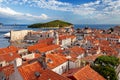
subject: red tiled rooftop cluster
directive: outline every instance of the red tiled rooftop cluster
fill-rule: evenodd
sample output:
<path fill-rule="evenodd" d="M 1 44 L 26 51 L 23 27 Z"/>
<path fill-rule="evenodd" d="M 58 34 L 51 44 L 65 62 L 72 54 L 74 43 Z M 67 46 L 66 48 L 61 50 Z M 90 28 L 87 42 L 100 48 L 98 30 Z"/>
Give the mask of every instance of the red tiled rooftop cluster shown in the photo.
<path fill-rule="evenodd" d="M 96 57 L 97 59 L 98 57 L 104 55 L 102 54 L 95 54 L 93 55 L 84 57 L 83 59 L 82 57 L 82 60 L 89 61 L 95 61 Z"/>
<path fill-rule="evenodd" d="M 14 66 L 13 65 L 10 65 L 0 68 L 0 72 L 3 72 L 7 78 L 9 76 L 14 72 Z"/>
<path fill-rule="evenodd" d="M 50 45 L 45 47 L 39 48 L 37 49 L 41 52 L 45 52 L 57 49 L 61 46 L 58 45 Z"/>
<path fill-rule="evenodd" d="M 54 72 L 48 69 L 42 69 L 41 65 L 37 62 L 35 62 L 30 64 L 29 64 L 21 66 L 22 67 L 18 67 L 20 68 L 18 69 L 20 73 L 24 79 L 25 80 L 50 80 L 48 79 L 53 80 L 69 80 L 69 79 L 59 75 L 60 74 L 57 74 Z M 40 74 L 40 76 L 38 77 L 35 76 L 35 72 L 39 72 Z"/>
<path fill-rule="evenodd" d="M 31 51 L 39 50 L 37 49 L 42 48 L 48 46 L 48 45 L 44 43 L 39 43 L 41 44 L 36 44 L 28 47 L 28 51 L 33 52 Z"/>
<path fill-rule="evenodd" d="M 105 80 L 105 78 L 104 78 L 91 68 L 90 67 L 89 65 L 88 65 L 84 67 L 80 70 L 76 72 L 73 76 L 76 80 Z"/>
<path fill-rule="evenodd" d="M 63 56 L 58 53 L 50 53 L 52 54 L 47 54 L 46 56 L 46 60 L 48 67 L 52 69 L 62 64 L 68 60 Z M 47 62 L 48 58 L 49 59 L 53 62 L 51 63 L 52 62 Z"/>
<path fill-rule="evenodd" d="M 60 35 L 59 38 L 59 40 L 61 40 L 69 38 L 74 39 L 76 37 L 73 35 Z"/>
<path fill-rule="evenodd" d="M 18 48 L 13 46 L 11 46 L 4 48 L 0 48 L 0 54 L 7 53 L 11 53 L 9 52 L 13 53 L 11 52 L 17 52 L 18 50 Z"/>
<path fill-rule="evenodd" d="M 10 46 L 6 48 L 1 48 L 0 51 L 0 61 L 5 61 L 9 62 L 15 59 L 16 58 L 20 58 L 20 56 L 21 55 L 17 54 L 18 49 L 17 48 L 13 46 Z"/>
<path fill-rule="evenodd" d="M 71 69 L 68 71 L 62 74 L 64 76 L 69 78 L 73 80 L 107 80 L 95 71 L 88 65 L 84 66 L 86 67 L 79 68 Z"/>
<path fill-rule="evenodd" d="M 20 58 L 20 55 L 16 53 L 3 53 L 5 54 L 1 54 L 0 57 L 0 61 L 4 61 L 8 62 L 12 61 L 16 58 Z"/>
<path fill-rule="evenodd" d="M 43 39 L 38 41 L 38 43 L 45 43 L 51 45 L 49 44 L 53 44 L 53 42 L 54 38 L 46 38 L 48 39 Z"/>
<path fill-rule="evenodd" d="M 70 47 L 70 51 L 74 52 L 75 53 L 81 54 L 85 52 L 85 49 L 81 47 L 75 46 L 71 48 Z"/>

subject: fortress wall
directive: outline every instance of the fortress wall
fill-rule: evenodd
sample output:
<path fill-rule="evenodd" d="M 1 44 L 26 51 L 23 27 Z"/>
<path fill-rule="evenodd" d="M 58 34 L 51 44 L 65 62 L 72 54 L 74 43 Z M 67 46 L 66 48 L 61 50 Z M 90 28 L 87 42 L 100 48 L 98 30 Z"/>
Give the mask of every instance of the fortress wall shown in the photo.
<path fill-rule="evenodd" d="M 28 32 L 32 32 L 32 30 L 27 30 L 15 31 L 11 30 L 13 31 L 10 31 L 10 41 L 12 41 L 23 40 L 24 38 L 28 33 Z"/>

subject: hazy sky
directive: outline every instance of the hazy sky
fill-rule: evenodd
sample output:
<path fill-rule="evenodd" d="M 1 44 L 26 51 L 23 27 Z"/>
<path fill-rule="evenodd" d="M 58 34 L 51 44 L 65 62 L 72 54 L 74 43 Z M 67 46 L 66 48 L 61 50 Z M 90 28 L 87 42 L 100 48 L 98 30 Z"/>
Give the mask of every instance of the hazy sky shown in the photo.
<path fill-rule="evenodd" d="M 63 20 L 70 22 L 74 24 L 120 24 L 120 0 L 0 0 L 0 22 L 4 23 L 5 24 L 17 23 L 22 24 L 29 24 L 41 22 L 44 22 L 58 19 Z"/>

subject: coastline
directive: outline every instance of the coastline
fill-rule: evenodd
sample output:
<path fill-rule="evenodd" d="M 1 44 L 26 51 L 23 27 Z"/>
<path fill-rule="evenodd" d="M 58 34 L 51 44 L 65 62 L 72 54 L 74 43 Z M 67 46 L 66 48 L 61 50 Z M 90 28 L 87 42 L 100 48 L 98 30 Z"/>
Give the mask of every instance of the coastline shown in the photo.
<path fill-rule="evenodd" d="M 70 27 L 41 27 L 39 28 L 35 28 L 38 29 L 53 29 L 64 28 L 72 28 Z M 29 28 L 29 27 L 28 26 L 28 28 Z"/>
<path fill-rule="evenodd" d="M 1 47 L 6 47 L 11 43 L 7 42 L 10 41 L 2 36 L 6 33 L 8 33 L 9 30 L 48 30 L 54 28 L 55 29 L 57 29 L 53 27 L 48 29 L 49 28 L 30 28 L 26 27 L 29 25 L 19 25 L 15 26 L 7 25 L 5 26 L 4 24 L 2 28 L 0 28 L 1 29 L 0 32 L 1 30 L 0 35 L 0 47 L 3 48 Z M 101 29 L 105 29 L 106 30 L 117 25 L 118 24 L 100 24 L 96 25 L 95 23 L 95 25 L 91 24 L 87 25 L 89 24 L 75 24 L 73 25 L 75 29 L 80 28 L 80 29 L 85 28 L 86 25 L 90 27 L 90 28 Z M 2 31 L 5 30 L 5 32 Z M 57 28 L 58 28 L 58 27 L 57 26 Z"/>

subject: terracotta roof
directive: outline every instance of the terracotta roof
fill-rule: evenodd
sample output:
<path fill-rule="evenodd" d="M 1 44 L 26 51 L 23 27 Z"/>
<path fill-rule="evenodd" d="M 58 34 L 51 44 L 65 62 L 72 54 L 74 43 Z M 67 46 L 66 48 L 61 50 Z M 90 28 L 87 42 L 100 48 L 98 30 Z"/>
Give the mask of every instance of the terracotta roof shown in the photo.
<path fill-rule="evenodd" d="M 85 49 L 81 47 L 75 46 L 67 50 L 70 51 L 69 56 L 71 56 L 70 60 L 75 61 L 76 61 L 77 57 L 80 55 L 85 53 Z"/>
<path fill-rule="evenodd" d="M 69 80 L 69 79 L 62 76 L 48 69 L 44 69 L 44 71 L 41 66 L 38 62 L 35 62 L 30 64 L 24 65 L 18 68 L 19 71 L 24 80 Z M 41 75 L 38 77 L 35 76 L 35 72 L 37 72 Z"/>
<path fill-rule="evenodd" d="M 41 52 L 45 52 L 49 51 L 54 50 L 60 47 L 59 45 L 50 45 L 45 47 L 39 48 L 37 49 Z"/>
<path fill-rule="evenodd" d="M 13 46 L 11 46 L 4 48 L 0 48 L 0 54 L 12 52 L 17 52 L 18 50 L 18 48 Z"/>
<path fill-rule="evenodd" d="M 58 53 L 52 52 L 54 53 L 50 53 L 46 54 L 46 60 L 47 66 L 51 69 L 52 69 L 58 66 L 67 61 L 66 57 L 59 53 Z M 37 58 L 41 57 L 41 54 L 35 54 L 35 58 Z M 52 63 L 48 61 L 51 60 L 52 62 Z"/>
<path fill-rule="evenodd" d="M 14 72 L 14 66 L 13 65 L 10 65 L 0 68 L 0 72 L 3 72 L 7 78 L 8 77 Z"/>
<path fill-rule="evenodd" d="M 46 43 L 39 43 L 41 44 L 36 44 L 28 47 L 28 51 L 34 51 L 40 49 L 38 48 L 42 48 L 48 46 Z"/>
<path fill-rule="evenodd" d="M 89 65 L 88 65 L 84 67 L 80 70 L 76 72 L 73 76 L 76 80 L 105 80 L 105 78 L 103 77 L 91 68 L 90 67 Z"/>
<path fill-rule="evenodd" d="M 68 60 L 64 57 L 66 56 L 63 56 L 58 53 L 52 53 L 50 54 L 46 54 L 46 61 L 49 68 L 53 69 L 54 68 L 62 64 Z M 47 61 L 49 59 L 53 62 L 51 63 Z"/>
<path fill-rule="evenodd" d="M 105 40 L 100 40 L 100 45 L 108 46 L 109 45 L 109 41 Z"/>
<path fill-rule="evenodd" d="M 69 38 L 73 39 L 77 37 L 74 35 L 61 35 L 60 37 L 59 35 L 59 40 L 61 40 Z"/>
<path fill-rule="evenodd" d="M 77 37 L 75 35 L 71 35 L 70 38 L 73 39 Z"/>
<path fill-rule="evenodd" d="M 108 55 L 112 55 L 117 56 L 118 54 L 118 53 L 115 49 L 110 46 L 101 46 L 101 51 L 106 53 Z"/>
<path fill-rule="evenodd" d="M 85 53 L 85 49 L 81 47 L 75 46 L 71 48 L 70 47 L 70 51 L 74 52 L 75 53 L 81 54 Z"/>
<path fill-rule="evenodd" d="M 46 70 L 41 74 L 42 76 L 37 79 L 39 80 L 71 80 L 71 79 L 64 77 L 48 69 Z"/>
<path fill-rule="evenodd" d="M 89 61 L 95 61 L 96 57 L 97 59 L 98 57 L 104 55 L 102 54 L 95 54 L 93 55 L 84 57 L 83 59 L 82 57 L 82 60 Z"/>
<path fill-rule="evenodd" d="M 51 45 L 49 44 L 53 44 L 53 42 L 54 38 L 46 38 L 48 39 L 43 39 L 38 41 L 38 43 L 45 43 Z"/>
<path fill-rule="evenodd" d="M 20 55 L 16 53 L 3 53 L 5 54 L 0 54 L 0 61 L 7 61 L 8 62 L 12 61 L 16 58 L 20 58 Z"/>
<path fill-rule="evenodd" d="M 73 76 L 77 71 L 81 69 L 81 67 L 79 68 L 74 68 L 67 71 L 62 74 L 62 76 L 67 77 Z"/>

